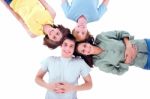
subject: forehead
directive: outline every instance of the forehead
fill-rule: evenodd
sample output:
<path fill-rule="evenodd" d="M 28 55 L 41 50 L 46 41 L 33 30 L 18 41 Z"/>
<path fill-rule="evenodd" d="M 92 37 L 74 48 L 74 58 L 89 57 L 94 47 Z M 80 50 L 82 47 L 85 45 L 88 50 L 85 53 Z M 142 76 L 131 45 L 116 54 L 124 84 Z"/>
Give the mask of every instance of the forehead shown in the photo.
<path fill-rule="evenodd" d="M 87 43 L 81 43 L 77 46 L 83 47 L 81 46 L 87 45 Z"/>
<path fill-rule="evenodd" d="M 71 44 L 75 45 L 75 41 L 69 39 L 65 39 L 63 43 Z"/>

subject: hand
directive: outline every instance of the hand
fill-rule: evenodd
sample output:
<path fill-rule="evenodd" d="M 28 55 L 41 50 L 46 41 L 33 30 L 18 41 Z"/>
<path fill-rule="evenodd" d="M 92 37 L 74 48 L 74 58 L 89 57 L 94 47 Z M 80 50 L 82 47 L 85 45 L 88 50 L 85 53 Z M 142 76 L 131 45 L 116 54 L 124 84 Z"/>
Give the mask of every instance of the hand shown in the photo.
<path fill-rule="evenodd" d="M 137 47 L 134 45 L 130 43 L 129 43 L 127 47 L 126 45 L 125 56 L 125 62 L 126 64 L 130 64 L 135 58 L 137 54 Z"/>
<path fill-rule="evenodd" d="M 64 93 L 64 89 L 61 87 L 62 83 L 50 83 L 52 84 L 47 84 L 47 89 L 50 90 L 51 90 L 57 93 Z"/>
<path fill-rule="evenodd" d="M 61 93 L 65 93 L 70 92 L 75 90 L 75 86 L 69 83 L 63 82 L 64 83 L 60 83 L 57 87 L 58 91 L 60 91 L 61 89 Z"/>

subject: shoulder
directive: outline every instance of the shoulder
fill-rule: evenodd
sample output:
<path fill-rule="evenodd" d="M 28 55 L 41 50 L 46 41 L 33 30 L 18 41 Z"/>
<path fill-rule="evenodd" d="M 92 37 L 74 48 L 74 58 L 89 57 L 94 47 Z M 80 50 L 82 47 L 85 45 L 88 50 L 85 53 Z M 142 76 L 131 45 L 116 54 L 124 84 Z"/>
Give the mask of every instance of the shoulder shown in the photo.
<path fill-rule="evenodd" d="M 82 58 L 78 57 L 76 58 L 72 58 L 73 65 L 74 64 L 77 66 L 82 67 L 86 67 L 84 66 L 90 67 L 88 65 Z"/>
<path fill-rule="evenodd" d="M 84 60 L 78 57 L 76 57 L 72 58 L 73 63 L 74 62 L 78 62 L 79 63 L 84 62 Z"/>
<path fill-rule="evenodd" d="M 44 60 L 51 61 L 56 61 L 60 59 L 60 57 L 56 56 L 50 56 L 48 57 Z"/>

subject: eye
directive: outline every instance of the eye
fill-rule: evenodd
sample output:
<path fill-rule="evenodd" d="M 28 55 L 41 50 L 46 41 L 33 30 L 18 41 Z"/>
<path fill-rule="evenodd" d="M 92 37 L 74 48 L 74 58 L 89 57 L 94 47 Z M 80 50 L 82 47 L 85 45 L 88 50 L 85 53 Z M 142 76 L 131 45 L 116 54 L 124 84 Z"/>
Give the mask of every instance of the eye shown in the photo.
<path fill-rule="evenodd" d="M 59 31 L 58 33 L 57 31 L 56 35 L 60 35 Z"/>
<path fill-rule="evenodd" d="M 56 36 L 54 36 L 53 39 L 56 39 Z"/>
<path fill-rule="evenodd" d="M 79 32 L 80 31 L 76 31 L 77 35 Z"/>
<path fill-rule="evenodd" d="M 67 46 L 67 43 L 64 43 L 64 46 Z"/>
<path fill-rule="evenodd" d="M 85 44 L 83 46 L 85 49 L 87 45 Z"/>
<path fill-rule="evenodd" d="M 49 30 L 49 34 L 50 36 L 53 31 L 52 29 L 50 32 Z"/>
<path fill-rule="evenodd" d="M 80 52 L 84 53 L 86 51 L 83 50 Z"/>
<path fill-rule="evenodd" d="M 74 45 L 70 45 L 70 48 L 74 48 Z"/>
<path fill-rule="evenodd" d="M 84 33 L 86 32 L 82 32 L 82 35 L 86 34 Z"/>

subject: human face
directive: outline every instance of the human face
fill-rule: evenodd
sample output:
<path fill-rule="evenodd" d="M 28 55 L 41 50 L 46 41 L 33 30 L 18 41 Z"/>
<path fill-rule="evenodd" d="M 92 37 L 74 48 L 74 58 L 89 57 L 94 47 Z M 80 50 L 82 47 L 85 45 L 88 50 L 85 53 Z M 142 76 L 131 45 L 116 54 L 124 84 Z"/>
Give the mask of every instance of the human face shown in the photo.
<path fill-rule="evenodd" d="M 62 44 L 61 48 L 62 52 L 62 57 L 69 58 L 71 58 L 73 54 L 75 46 L 75 42 L 71 40 L 67 39 L 66 38 Z"/>
<path fill-rule="evenodd" d="M 85 40 L 85 39 L 87 35 L 88 30 L 87 29 L 87 21 L 85 17 L 84 16 L 80 16 L 77 22 L 77 24 L 75 28 L 74 29 L 76 34 L 74 34 L 78 36 L 76 37 L 77 39 L 80 38 L 81 40 Z"/>
<path fill-rule="evenodd" d="M 85 55 L 91 55 L 93 52 L 93 48 L 91 44 L 87 43 L 80 43 L 77 48 L 77 51 L 82 54 Z"/>
<path fill-rule="evenodd" d="M 58 28 L 54 28 L 48 25 L 45 25 L 43 29 L 44 31 L 48 36 L 50 40 L 55 41 L 60 41 L 61 40 L 63 35 L 62 34 L 59 30 Z"/>
<path fill-rule="evenodd" d="M 76 37 L 76 38 L 80 38 L 80 40 L 85 40 L 86 36 L 88 35 L 87 32 L 87 27 L 86 26 L 77 24 L 76 28 L 75 26 L 75 31 L 76 35 L 75 33 Z"/>

